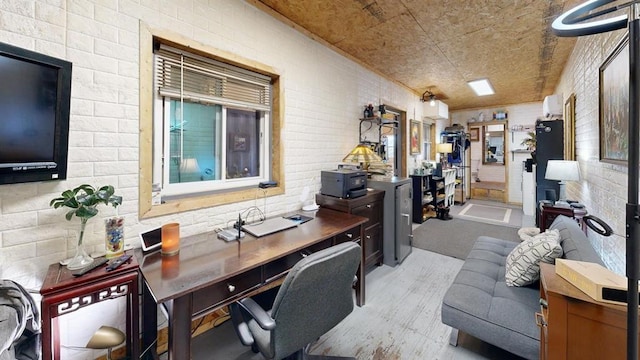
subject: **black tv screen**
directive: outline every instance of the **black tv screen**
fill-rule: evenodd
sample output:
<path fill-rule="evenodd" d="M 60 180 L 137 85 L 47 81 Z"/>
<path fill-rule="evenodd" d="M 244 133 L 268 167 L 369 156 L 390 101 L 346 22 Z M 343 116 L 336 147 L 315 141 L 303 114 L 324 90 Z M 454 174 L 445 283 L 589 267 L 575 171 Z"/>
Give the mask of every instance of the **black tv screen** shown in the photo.
<path fill-rule="evenodd" d="M 66 179 L 67 165 L 70 97 L 72 64 L 66 61 L 9 45 L 0 43 L 0 184 L 5 184 L 36 181 Z"/>

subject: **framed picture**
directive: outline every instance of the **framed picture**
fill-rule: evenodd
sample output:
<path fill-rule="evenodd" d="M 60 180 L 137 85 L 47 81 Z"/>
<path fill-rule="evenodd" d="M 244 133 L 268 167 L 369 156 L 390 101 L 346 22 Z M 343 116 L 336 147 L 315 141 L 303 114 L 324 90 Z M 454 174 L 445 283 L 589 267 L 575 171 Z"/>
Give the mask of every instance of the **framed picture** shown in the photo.
<path fill-rule="evenodd" d="M 421 134 L 421 122 L 416 120 L 410 120 L 410 127 L 409 131 L 410 137 L 410 153 L 412 155 L 421 153 L 421 141 L 422 143 Z"/>
<path fill-rule="evenodd" d="M 480 128 L 476 127 L 473 127 L 469 128 L 469 137 L 470 141 L 479 141 L 479 132 Z"/>
<path fill-rule="evenodd" d="M 565 103 L 564 108 L 564 126 L 565 140 L 564 149 L 565 159 L 575 161 L 575 94 L 571 94 Z"/>
<path fill-rule="evenodd" d="M 234 134 L 232 140 L 232 147 L 233 151 L 247 151 L 249 150 L 248 137 L 246 134 Z"/>
<path fill-rule="evenodd" d="M 600 161 L 626 165 L 628 158 L 628 141 L 627 136 L 628 132 L 629 102 L 629 44 L 628 35 L 616 46 L 613 52 L 600 67 L 599 76 L 599 118 L 600 154 Z"/>

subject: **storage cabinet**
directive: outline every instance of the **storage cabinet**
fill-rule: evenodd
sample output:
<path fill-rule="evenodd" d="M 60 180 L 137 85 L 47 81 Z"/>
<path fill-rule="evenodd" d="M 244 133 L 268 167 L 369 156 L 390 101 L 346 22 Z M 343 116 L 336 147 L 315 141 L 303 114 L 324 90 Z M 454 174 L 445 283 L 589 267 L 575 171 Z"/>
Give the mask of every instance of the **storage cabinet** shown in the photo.
<path fill-rule="evenodd" d="M 541 311 L 536 314 L 536 322 L 540 329 L 540 359 L 545 360 L 564 359 L 626 359 L 626 305 L 618 305 L 598 302 L 591 298 L 567 281 L 555 273 L 555 265 L 541 263 L 540 299 Z"/>
<path fill-rule="evenodd" d="M 412 208 L 413 215 L 411 220 L 415 223 L 422 223 L 430 218 L 430 217 L 435 216 L 435 212 L 429 210 L 429 206 L 434 206 L 434 191 L 432 191 L 431 182 L 431 175 L 411 175 L 413 191 Z"/>
<path fill-rule="evenodd" d="M 357 198 L 349 199 L 339 198 L 321 194 L 316 194 L 316 202 L 322 207 L 351 214 L 368 218 L 369 220 L 363 225 L 364 229 L 364 238 L 361 243 L 365 267 L 369 267 L 375 265 L 382 265 L 383 259 L 383 245 L 382 241 L 383 227 L 383 205 L 384 191 L 380 190 L 371 190 L 365 195 Z"/>

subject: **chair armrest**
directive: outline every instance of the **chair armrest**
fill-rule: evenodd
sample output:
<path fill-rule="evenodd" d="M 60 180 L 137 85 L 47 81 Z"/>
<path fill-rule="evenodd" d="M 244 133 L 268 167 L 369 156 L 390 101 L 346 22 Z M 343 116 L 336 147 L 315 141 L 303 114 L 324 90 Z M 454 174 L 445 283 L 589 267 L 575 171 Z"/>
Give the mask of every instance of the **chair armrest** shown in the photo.
<path fill-rule="evenodd" d="M 259 325 L 262 329 L 267 330 L 271 330 L 275 328 L 276 323 L 265 310 L 260 307 L 253 299 L 249 298 L 245 298 L 238 302 L 253 318 Z"/>

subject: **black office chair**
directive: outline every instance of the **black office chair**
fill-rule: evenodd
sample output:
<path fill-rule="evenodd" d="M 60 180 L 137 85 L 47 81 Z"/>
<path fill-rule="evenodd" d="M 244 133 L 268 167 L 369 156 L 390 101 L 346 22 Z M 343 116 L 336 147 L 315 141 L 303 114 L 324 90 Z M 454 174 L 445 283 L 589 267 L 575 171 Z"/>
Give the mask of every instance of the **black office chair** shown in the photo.
<path fill-rule="evenodd" d="M 309 345 L 344 319 L 353 309 L 353 290 L 354 278 L 361 259 L 361 247 L 354 242 L 347 242 L 314 253 L 299 261 L 290 271 L 277 293 L 271 310 L 265 311 L 250 297 L 230 305 L 231 317 L 237 334 L 244 345 L 251 346 L 254 352 L 260 352 L 266 359 L 350 359 L 334 357 L 308 355 Z"/>

